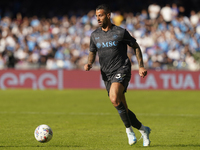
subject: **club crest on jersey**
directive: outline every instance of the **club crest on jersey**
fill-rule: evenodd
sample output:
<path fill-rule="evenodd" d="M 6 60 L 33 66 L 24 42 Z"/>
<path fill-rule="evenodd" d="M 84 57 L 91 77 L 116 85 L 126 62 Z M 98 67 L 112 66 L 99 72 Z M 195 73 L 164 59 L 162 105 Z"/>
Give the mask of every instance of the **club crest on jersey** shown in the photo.
<path fill-rule="evenodd" d="M 97 48 L 100 48 L 101 46 L 100 42 L 99 44 L 98 42 L 96 45 Z"/>
<path fill-rule="evenodd" d="M 117 39 L 118 36 L 117 35 L 113 35 L 113 39 Z"/>

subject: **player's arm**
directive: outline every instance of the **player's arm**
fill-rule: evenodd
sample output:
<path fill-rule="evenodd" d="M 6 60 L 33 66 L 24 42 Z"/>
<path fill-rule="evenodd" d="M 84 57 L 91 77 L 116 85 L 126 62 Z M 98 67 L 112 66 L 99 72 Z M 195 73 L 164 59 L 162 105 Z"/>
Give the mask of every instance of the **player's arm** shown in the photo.
<path fill-rule="evenodd" d="M 88 58 L 88 62 L 89 63 L 85 64 L 84 69 L 87 71 L 89 71 L 92 67 L 93 62 L 94 63 L 96 56 L 96 52 L 91 52 L 90 50 Z"/>
<path fill-rule="evenodd" d="M 135 43 L 132 47 L 135 53 L 139 66 L 139 75 L 144 78 L 147 74 L 147 71 L 144 67 L 143 59 L 141 50 L 137 42 L 135 42 Z"/>

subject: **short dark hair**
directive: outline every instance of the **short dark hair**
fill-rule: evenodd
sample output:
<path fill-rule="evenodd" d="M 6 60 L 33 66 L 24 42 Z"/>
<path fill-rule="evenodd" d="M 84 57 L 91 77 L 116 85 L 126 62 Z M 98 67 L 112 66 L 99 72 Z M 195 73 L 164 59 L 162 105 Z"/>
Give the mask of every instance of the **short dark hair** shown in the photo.
<path fill-rule="evenodd" d="M 103 9 L 104 10 L 106 14 L 111 13 L 111 11 L 109 5 L 105 4 L 100 4 L 102 5 L 98 5 L 96 9 L 97 10 Z"/>

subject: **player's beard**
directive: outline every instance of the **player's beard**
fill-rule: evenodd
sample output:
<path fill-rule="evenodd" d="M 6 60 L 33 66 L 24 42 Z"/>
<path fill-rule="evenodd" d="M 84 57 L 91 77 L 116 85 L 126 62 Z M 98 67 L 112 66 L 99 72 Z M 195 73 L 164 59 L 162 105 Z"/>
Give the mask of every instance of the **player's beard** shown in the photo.
<path fill-rule="evenodd" d="M 101 26 L 102 28 L 106 28 L 108 25 L 108 20 L 109 19 L 105 18 L 102 23 Z"/>

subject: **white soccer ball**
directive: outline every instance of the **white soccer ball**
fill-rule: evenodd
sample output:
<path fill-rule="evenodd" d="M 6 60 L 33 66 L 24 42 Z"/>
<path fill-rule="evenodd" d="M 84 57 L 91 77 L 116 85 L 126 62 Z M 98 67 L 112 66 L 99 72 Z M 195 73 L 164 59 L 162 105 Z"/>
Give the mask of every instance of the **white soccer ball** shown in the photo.
<path fill-rule="evenodd" d="M 37 141 L 42 142 L 40 143 L 44 143 L 47 142 L 51 140 L 53 136 L 53 134 L 52 130 L 48 125 L 42 124 L 43 125 L 39 125 L 35 130 L 34 135 Z"/>

